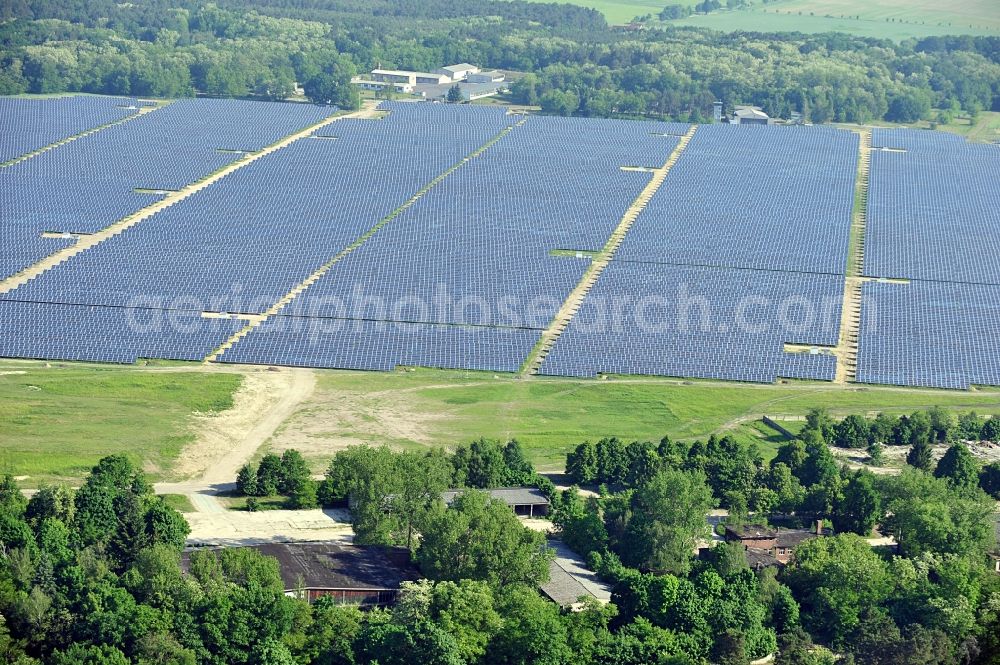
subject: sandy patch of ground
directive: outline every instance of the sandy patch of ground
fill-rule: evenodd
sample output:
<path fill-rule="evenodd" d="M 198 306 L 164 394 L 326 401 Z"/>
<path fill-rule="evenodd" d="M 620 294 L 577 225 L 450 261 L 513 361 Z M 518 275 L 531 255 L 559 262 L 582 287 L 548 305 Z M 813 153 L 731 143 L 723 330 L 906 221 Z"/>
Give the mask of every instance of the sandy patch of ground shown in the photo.
<path fill-rule="evenodd" d="M 547 534 L 553 533 L 555 530 L 555 525 L 551 521 L 544 519 L 519 516 L 519 520 L 524 527 L 531 530 Z"/>
<path fill-rule="evenodd" d="M 310 399 L 302 404 L 271 438 L 269 447 L 272 451 L 279 452 L 291 448 L 298 450 L 308 459 L 329 460 L 340 450 L 354 445 L 389 442 L 431 445 L 436 443 L 433 424 L 446 416 L 424 412 L 406 399 L 405 391 L 390 391 L 361 394 L 346 390 L 325 390 L 314 393 Z"/>
<path fill-rule="evenodd" d="M 232 482 L 239 468 L 250 459 L 302 402 L 309 398 L 315 386 L 315 373 L 310 370 L 283 369 L 279 371 L 255 371 L 245 373 L 243 383 L 235 395 L 233 408 L 217 414 L 195 417 L 196 440 L 181 452 L 174 469 L 175 475 L 184 478 L 199 478 L 205 485 Z"/>
<path fill-rule="evenodd" d="M 318 510 L 273 510 L 256 512 L 226 511 L 219 513 L 190 513 L 185 516 L 191 528 L 187 541 L 189 545 L 245 545 L 272 542 L 291 542 L 339 540 L 349 541 L 353 539 L 353 533 L 347 511 L 334 509 Z"/>
<path fill-rule="evenodd" d="M 852 469 L 865 468 L 878 475 L 890 475 L 899 474 L 906 465 L 906 459 L 910 446 L 885 446 L 883 450 L 884 458 L 890 466 L 878 467 L 867 466 L 868 456 L 864 449 L 847 449 L 831 446 L 830 450 L 838 460 L 845 463 Z M 972 454 L 983 464 L 1000 461 L 1000 444 L 985 442 L 964 442 Z M 932 453 L 936 464 L 948 449 L 950 445 L 944 444 L 932 445 Z"/>

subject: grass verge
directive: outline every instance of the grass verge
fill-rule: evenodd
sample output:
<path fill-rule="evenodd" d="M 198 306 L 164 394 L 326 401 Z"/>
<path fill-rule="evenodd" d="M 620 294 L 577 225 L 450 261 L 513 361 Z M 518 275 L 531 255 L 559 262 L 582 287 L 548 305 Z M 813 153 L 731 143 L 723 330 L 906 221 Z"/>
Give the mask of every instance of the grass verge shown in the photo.
<path fill-rule="evenodd" d="M 192 503 L 187 496 L 178 494 L 165 494 L 161 496 L 167 505 L 182 513 L 191 513 L 196 512 Z"/>
<path fill-rule="evenodd" d="M 545 378 L 521 379 L 506 375 L 417 369 L 392 373 L 320 372 L 315 394 L 286 423 L 272 442 L 273 448 L 298 447 L 305 450 L 320 470 L 340 446 L 363 442 L 404 447 L 434 445 L 453 446 L 481 436 L 503 439 L 518 438 L 534 462 L 545 470 L 560 469 L 566 452 L 583 440 L 615 435 L 626 439 L 699 438 L 715 433 L 733 432 L 740 436 L 752 436 L 775 451 L 779 443 L 776 431 L 759 430 L 754 423 L 764 414 L 782 421 L 799 419 L 812 407 L 825 407 L 836 415 L 885 411 L 901 413 L 933 406 L 1000 414 L 1000 390 L 992 389 L 967 392 L 793 382 L 776 386 L 662 379 L 614 378 L 607 381 Z"/>
<path fill-rule="evenodd" d="M 257 497 L 258 506 L 257 510 L 262 511 L 287 509 L 287 497 L 279 496 L 274 496 L 270 497 Z M 227 510 L 242 511 L 246 511 L 248 497 L 219 496 L 219 500 L 225 506 Z"/>
<path fill-rule="evenodd" d="M 191 425 L 194 414 L 220 411 L 232 407 L 232 397 L 243 378 L 237 374 L 216 372 L 145 370 L 141 368 L 77 364 L 46 366 L 40 363 L 13 363 L 0 363 L 0 471 L 27 477 L 22 484 L 29 486 L 52 480 L 75 479 L 84 476 L 102 456 L 125 452 L 155 479 L 162 477 L 181 450 L 193 437 Z"/>

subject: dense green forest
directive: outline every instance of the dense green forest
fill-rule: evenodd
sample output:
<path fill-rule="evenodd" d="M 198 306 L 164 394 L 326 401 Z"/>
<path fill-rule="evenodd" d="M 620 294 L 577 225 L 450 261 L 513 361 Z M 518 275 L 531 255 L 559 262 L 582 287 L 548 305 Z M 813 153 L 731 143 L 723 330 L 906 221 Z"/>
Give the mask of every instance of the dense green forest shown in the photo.
<path fill-rule="evenodd" d="M 158 0 L 140 3 L 16 0 L 0 5 L 0 94 L 76 91 L 169 98 L 196 94 L 283 99 L 298 81 L 312 100 L 350 106 L 357 102 L 348 82 L 353 74 L 378 66 L 429 70 L 448 63 L 468 61 L 483 66 L 525 73 L 513 86 L 513 100 L 562 114 L 644 116 L 706 121 L 716 98 L 728 105 L 751 102 L 780 117 L 799 110 L 814 122 L 914 121 L 926 117 L 1000 109 L 1000 37 L 937 37 L 901 43 L 836 35 L 718 33 L 687 28 L 628 33 L 609 28 L 598 12 L 569 5 L 483 0 L 412 2 L 344 0 Z"/>
<path fill-rule="evenodd" d="M 260 496 L 283 493 L 341 506 L 350 496 L 357 543 L 407 546 L 425 579 L 405 586 L 398 606 L 368 611 L 285 596 L 276 561 L 246 549 L 195 552 L 185 573 L 179 561 L 188 528 L 182 516 L 154 495 L 140 472 L 123 456 L 102 459 L 79 490 L 45 485 L 27 501 L 9 477 L 0 482 L 0 662 L 106 665 L 153 664 L 273 665 L 310 664 L 554 665 L 741 664 L 777 652 L 777 665 L 827 665 L 835 662 L 880 665 L 1000 664 L 1000 577 L 986 563 L 995 544 L 993 502 L 985 491 L 1000 494 L 997 464 L 980 467 L 962 442 L 997 434 L 992 423 L 969 414 L 959 419 L 937 409 L 908 416 L 833 420 L 820 410 L 811 413 L 800 438 L 787 442 L 772 463 L 764 464 L 754 446 L 727 438 L 688 442 L 625 442 L 611 438 L 581 445 L 568 456 L 567 473 L 582 482 L 603 484 L 595 497 L 556 488 L 533 470 L 517 443 L 479 440 L 454 450 L 403 451 L 361 446 L 338 452 L 322 482 L 312 481 L 299 454 L 270 455 L 240 473 L 240 491 Z M 507 505 L 476 489 L 537 482 L 552 499 L 554 526 L 564 542 L 583 555 L 614 591 L 610 606 L 588 601 L 577 611 L 564 610 L 538 593 L 552 555 L 542 534 L 526 529 Z M 695 546 L 709 538 L 706 512 L 718 504 L 730 506 L 729 526 L 827 519 L 833 530 L 796 546 L 794 559 L 785 567 L 752 568 L 741 543 L 720 544 L 699 558 Z M 882 477 L 837 466 L 826 442 L 855 447 L 908 446 L 911 462 L 902 474 Z M 899 551 L 881 550 L 865 541 L 876 525 L 899 542 Z M 950 441 L 948 452 L 936 462 L 921 452 L 928 445 Z M 454 486 L 470 488 L 446 508 L 439 493 Z"/>

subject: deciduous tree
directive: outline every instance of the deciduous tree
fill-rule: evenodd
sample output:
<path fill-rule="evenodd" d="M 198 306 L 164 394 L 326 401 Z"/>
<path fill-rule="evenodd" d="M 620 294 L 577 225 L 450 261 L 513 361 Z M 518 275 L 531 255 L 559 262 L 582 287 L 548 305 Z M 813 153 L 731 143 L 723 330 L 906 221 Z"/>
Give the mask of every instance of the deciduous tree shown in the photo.
<path fill-rule="evenodd" d="M 874 476 L 869 472 L 859 470 L 849 477 L 842 491 L 842 496 L 836 504 L 833 516 L 834 525 L 837 530 L 843 532 L 850 532 L 865 537 L 870 536 L 873 528 L 878 520 L 882 517 L 881 504 L 881 497 L 876 486 Z"/>
<path fill-rule="evenodd" d="M 979 483 L 979 466 L 966 446 L 960 443 L 954 443 L 939 461 L 934 471 L 934 477 L 945 478 L 953 487 L 969 489 L 977 487 Z"/>
<path fill-rule="evenodd" d="M 629 540 L 632 544 L 626 558 L 636 565 L 658 572 L 686 573 L 690 568 L 692 554 L 698 540 L 707 534 L 706 514 L 715 505 L 703 473 L 674 470 L 664 470 L 634 493 L 631 500 L 632 516 L 627 528 Z"/>
<path fill-rule="evenodd" d="M 525 528 L 506 504 L 482 492 L 470 490 L 462 494 L 446 509 L 440 506 L 430 512 L 426 519 L 416 557 L 424 574 L 432 580 L 483 580 L 495 587 L 517 584 L 534 585 L 547 578 L 551 551 L 546 547 L 544 535 Z"/>
<path fill-rule="evenodd" d="M 843 534 L 832 537 L 818 538 L 807 541 L 796 548 L 795 558 L 782 575 L 801 603 L 803 625 L 813 634 L 836 643 L 845 640 L 859 624 L 863 613 L 867 608 L 878 607 L 889 594 L 892 584 L 886 565 L 864 540 L 854 534 Z"/>
<path fill-rule="evenodd" d="M 896 477 L 888 477 L 881 480 L 886 513 L 882 526 L 898 540 L 901 551 L 908 556 L 916 556 L 924 552 L 949 553 L 962 555 L 983 556 L 995 541 L 992 515 L 996 503 L 980 490 L 960 490 L 952 487 L 947 481 L 913 469 L 908 469 Z"/>

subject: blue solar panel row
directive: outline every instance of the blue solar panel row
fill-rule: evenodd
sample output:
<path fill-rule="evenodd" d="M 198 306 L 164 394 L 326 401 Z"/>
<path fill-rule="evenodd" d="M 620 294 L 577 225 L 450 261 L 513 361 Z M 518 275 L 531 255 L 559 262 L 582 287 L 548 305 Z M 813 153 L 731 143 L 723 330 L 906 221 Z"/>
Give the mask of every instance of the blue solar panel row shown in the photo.
<path fill-rule="evenodd" d="M 511 120 L 495 108 L 459 115 L 438 112 L 436 105 L 391 105 L 392 116 L 381 120 L 340 119 L 325 129 L 337 140 L 303 139 L 231 174 L 224 179 L 4 296 L 8 299 L 127 306 L 136 305 L 218 311 L 263 312 L 298 283 L 424 187 L 431 180 L 496 135 Z"/>
<path fill-rule="evenodd" d="M 587 267 L 588 259 L 550 255 L 551 250 L 563 248 L 598 249 L 603 246 L 629 206 L 649 180 L 649 174 L 621 171 L 622 164 L 663 164 L 677 143 L 677 136 L 662 136 L 669 131 L 686 131 L 687 127 L 656 123 L 532 117 L 476 159 L 463 166 L 356 251 L 340 262 L 297 300 L 297 312 L 323 316 L 387 320 L 545 328 Z"/>
<path fill-rule="evenodd" d="M 866 276 L 1000 284 L 1000 146 L 968 144 L 961 137 L 935 132 L 904 130 L 878 130 L 873 136 L 873 144 L 901 149 L 907 152 L 874 150 L 872 160 L 864 269 Z"/>
<path fill-rule="evenodd" d="M 63 238 L 45 238 L 39 237 L 26 240 L 23 235 L 8 229 L 0 229 L 0 277 L 9 275 L 13 275 L 58 251 L 74 244 L 76 240 Z"/>
<path fill-rule="evenodd" d="M 703 265 L 843 274 L 845 270 L 859 148 L 858 136 L 850 132 L 816 127 L 760 127 L 713 125 L 700 127 L 661 187 L 631 229 L 617 254 L 619 259 L 683 265 Z"/>
<path fill-rule="evenodd" d="M 40 234 L 47 231 L 95 232 L 160 199 L 158 194 L 135 193 L 134 189 L 177 189 L 194 182 L 238 158 L 240 154 L 218 152 L 216 148 L 257 150 L 332 114 L 333 108 L 298 104 L 276 104 L 222 100 L 179 100 L 131 121 L 108 128 L 0 170 L 0 225 L 7 230 L 0 249 L 38 259 L 43 257 L 16 248 L 35 244 Z M 15 265 L 16 271 L 27 266 Z"/>
<path fill-rule="evenodd" d="M 772 382 L 779 377 L 833 380 L 836 362 L 832 356 L 784 353 L 784 343 L 826 346 L 837 344 L 844 280 L 841 276 L 657 265 L 614 261 L 607 267 L 579 311 L 541 366 L 541 374 L 568 376 L 593 376 L 599 373 L 653 375 L 721 379 L 754 382 Z"/>
<path fill-rule="evenodd" d="M 28 98 L 0 97 L 0 163 L 4 163 L 80 133 L 133 115 L 139 111 L 135 101 L 124 98 L 85 96 L 68 96 L 64 97 L 39 99 Z"/>
<path fill-rule="evenodd" d="M 964 137 L 952 133 L 902 128 L 873 128 L 872 133 L 872 148 L 877 149 L 931 151 L 948 151 L 961 148 L 968 145 Z"/>
<path fill-rule="evenodd" d="M 46 303 L 0 302 L 0 357 L 122 363 L 132 363 L 141 358 L 200 360 L 246 324 L 242 321 L 227 319 L 204 319 L 197 314 L 159 310 L 57 305 Z"/>
<path fill-rule="evenodd" d="M 490 215 L 485 225 L 502 233 L 512 230 L 519 238 L 529 234 L 534 247 L 589 250 L 602 248 L 628 208 L 651 179 L 648 173 L 621 171 L 622 166 L 662 167 L 689 126 L 683 124 L 573 118 L 533 117 L 497 145 L 478 163 L 449 184 L 457 191 L 462 188 L 476 193 L 476 214 Z M 434 215 L 447 214 L 436 209 Z"/>
<path fill-rule="evenodd" d="M 221 358 L 221 362 L 387 371 L 399 366 L 419 366 L 443 368 L 511 372 L 516 372 L 540 337 L 540 331 L 523 329 L 375 322 L 277 316 L 270 319 L 226 352 Z"/>
<path fill-rule="evenodd" d="M 422 238 L 403 232 L 399 233 L 391 226 L 385 229 L 385 236 L 370 241 L 337 264 L 293 303 L 297 314 L 317 316 L 372 319 L 389 321 L 545 328 L 587 268 L 588 260 L 550 256 L 547 252 L 528 248 L 458 244 L 455 232 Z"/>
<path fill-rule="evenodd" d="M 965 389 L 971 384 L 1000 385 L 1000 286 L 915 281 L 908 284 L 867 282 L 863 287 L 862 319 L 857 372 L 858 382 L 869 383 Z"/>

